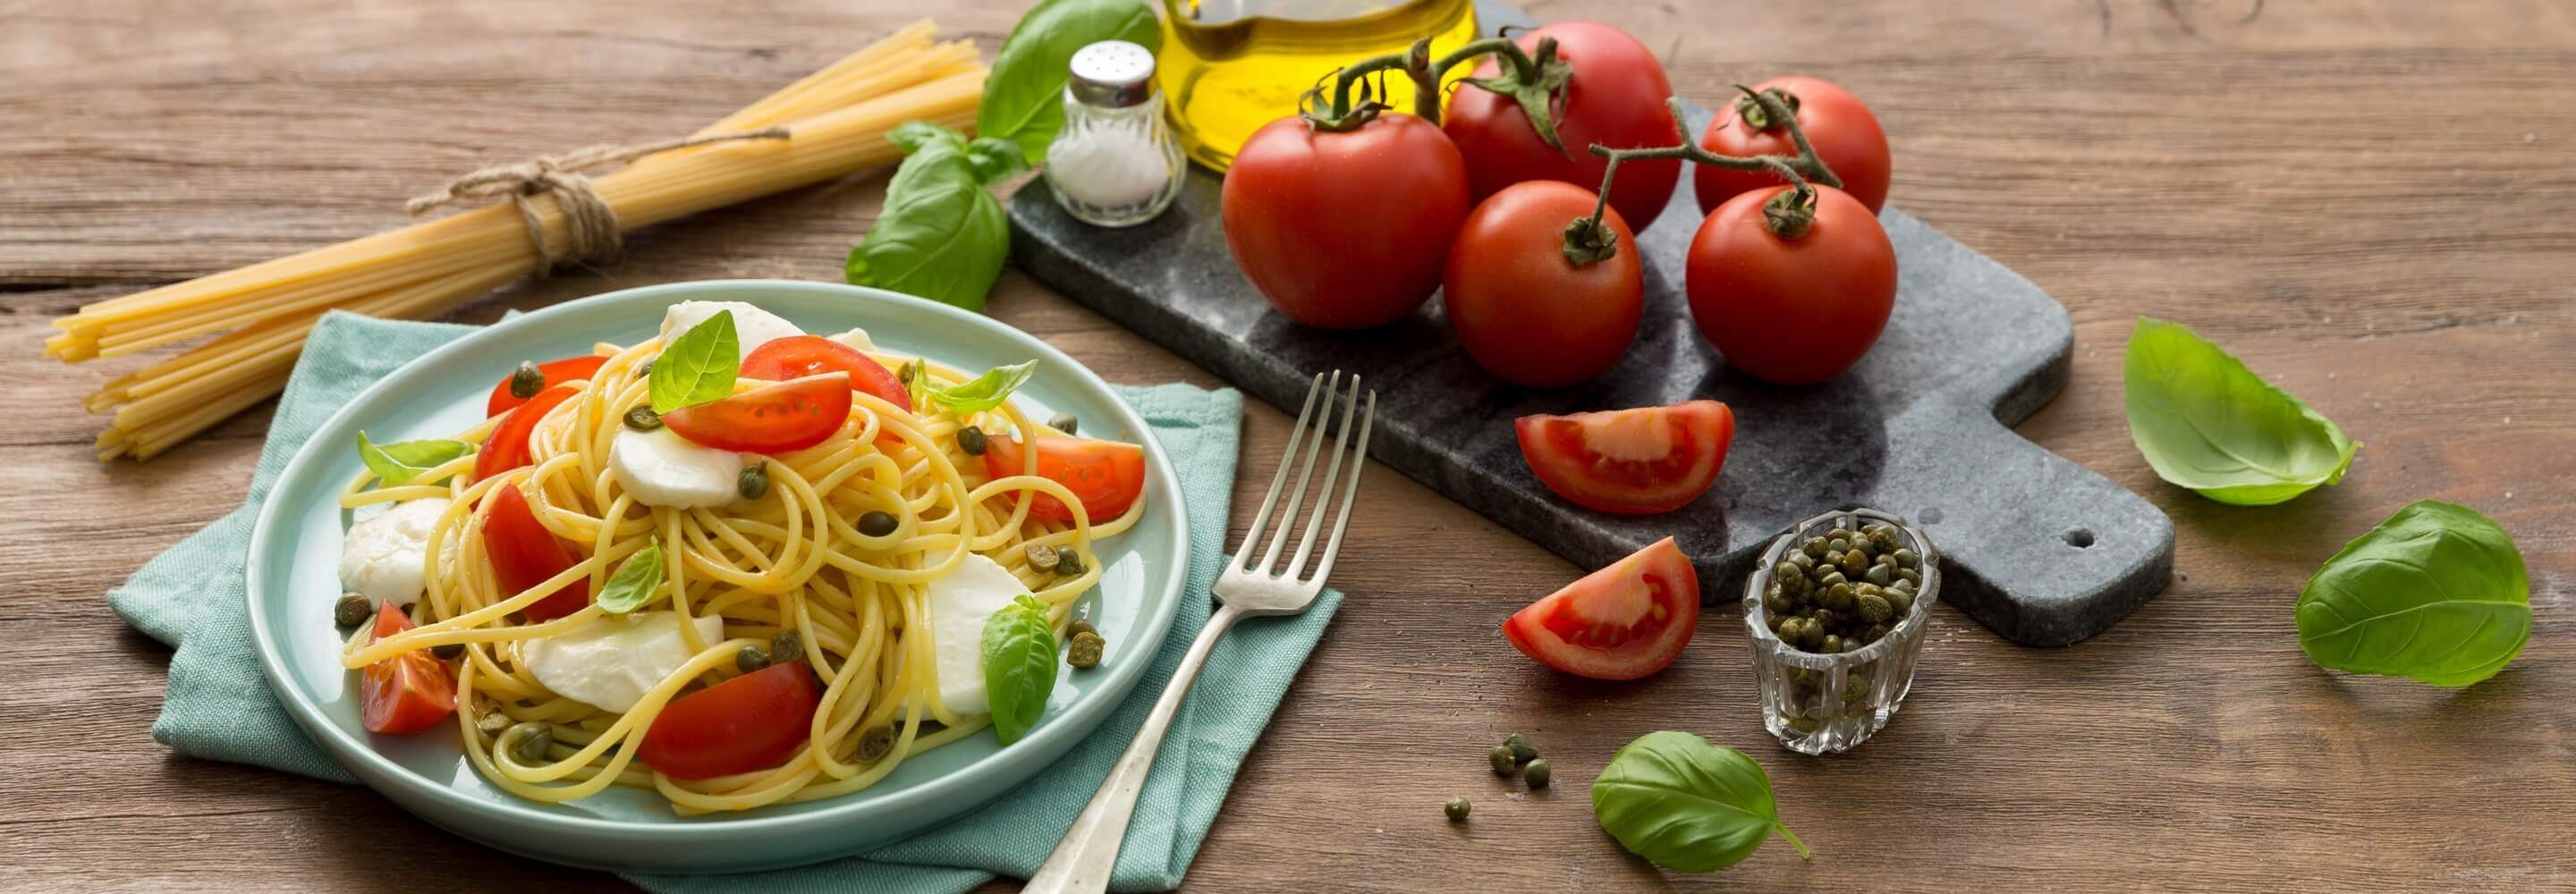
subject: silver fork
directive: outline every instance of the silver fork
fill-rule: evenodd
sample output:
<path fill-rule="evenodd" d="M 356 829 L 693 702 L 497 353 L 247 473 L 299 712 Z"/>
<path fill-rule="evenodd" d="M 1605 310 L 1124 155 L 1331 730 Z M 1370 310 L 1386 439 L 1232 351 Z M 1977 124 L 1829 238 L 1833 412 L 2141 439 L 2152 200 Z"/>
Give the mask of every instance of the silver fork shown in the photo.
<path fill-rule="evenodd" d="M 1170 721 L 1215 644 L 1236 622 L 1250 615 L 1294 615 L 1305 611 L 1319 593 L 1335 562 L 1356 493 L 1374 413 L 1374 391 L 1361 392 L 1359 376 L 1351 375 L 1347 397 L 1342 397 L 1341 372 L 1315 376 L 1272 484 L 1246 534 L 1212 589 L 1220 604 L 1197 637 L 1128 748 L 1056 849 L 1031 877 L 1024 891 L 1048 894 L 1088 894 L 1105 890 L 1135 807 Z M 1286 566 L 1276 565 L 1305 494 L 1337 398 L 1342 405 L 1338 433 L 1310 516 Z M 1343 484 L 1338 512 L 1314 570 L 1299 576 L 1314 548 L 1338 480 Z M 1296 481 L 1258 565 L 1248 564 L 1280 500 L 1292 465 L 1297 467 Z M 1347 454 L 1351 468 L 1348 479 L 1339 478 Z M 1355 448 L 1351 438 L 1356 413 L 1358 436 Z"/>

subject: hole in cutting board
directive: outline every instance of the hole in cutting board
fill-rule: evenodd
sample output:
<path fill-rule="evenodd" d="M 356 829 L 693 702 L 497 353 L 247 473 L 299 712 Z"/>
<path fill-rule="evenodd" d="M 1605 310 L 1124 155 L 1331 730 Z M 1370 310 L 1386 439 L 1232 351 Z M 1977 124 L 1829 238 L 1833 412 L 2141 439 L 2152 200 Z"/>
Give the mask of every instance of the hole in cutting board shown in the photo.
<path fill-rule="evenodd" d="M 2069 545 L 2079 549 L 2088 548 L 2095 543 L 2095 535 L 2089 529 L 2078 527 L 2065 532 L 2060 536 Z"/>

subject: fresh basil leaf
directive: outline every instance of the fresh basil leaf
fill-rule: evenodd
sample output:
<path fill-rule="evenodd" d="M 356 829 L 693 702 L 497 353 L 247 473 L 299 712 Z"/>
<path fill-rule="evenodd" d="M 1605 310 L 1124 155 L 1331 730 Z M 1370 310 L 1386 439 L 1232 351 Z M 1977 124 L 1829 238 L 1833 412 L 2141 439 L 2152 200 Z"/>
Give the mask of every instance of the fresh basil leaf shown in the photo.
<path fill-rule="evenodd" d="M 1013 175 L 1030 169 L 1030 163 L 1023 155 L 1019 145 L 1009 140 L 992 137 L 977 137 L 967 144 L 966 153 L 981 182 L 991 184 Z"/>
<path fill-rule="evenodd" d="M 648 542 L 645 546 L 629 556 L 608 579 L 594 602 L 610 614 L 627 614 L 651 603 L 659 595 L 664 575 L 664 558 L 657 542 Z"/>
<path fill-rule="evenodd" d="M 1037 361 L 1033 359 L 1019 364 L 992 368 L 972 380 L 949 386 L 930 386 L 929 397 L 956 414 L 963 415 L 991 409 L 1003 403 L 1014 390 L 1026 382 L 1033 374 Z"/>
<path fill-rule="evenodd" d="M 987 76 L 975 128 L 979 135 L 1016 141 L 1030 164 L 1040 163 L 1063 124 L 1063 96 L 1069 77 L 1069 61 L 1075 52 L 1092 43 L 1105 40 L 1124 40 L 1157 52 L 1162 34 L 1156 12 L 1143 0 L 1046 0 L 1024 15 L 1004 41 Z"/>
<path fill-rule="evenodd" d="M 1659 731 L 1640 737 L 1617 752 L 1592 785 L 1591 798 L 1599 824 L 1627 849 L 1658 865 L 1684 872 L 1708 872 L 1731 866 L 1755 852 L 1775 830 L 1797 850 L 1802 860 L 1811 856 L 1805 845 L 1781 822 L 1767 774 L 1751 757 L 1685 732 Z"/>
<path fill-rule="evenodd" d="M 2522 556 L 2509 534 L 2489 518 L 2465 506 L 2424 499 L 2402 509 L 2384 523 L 2347 544 L 2312 577 L 2298 599 L 2296 613 L 2301 646 L 2319 666 L 2356 673 L 2405 676 L 2438 686 L 2463 687 L 2493 676 L 2523 651 L 2532 631 L 2528 578 Z"/>
<path fill-rule="evenodd" d="M 892 178 L 876 225 L 852 250 L 845 265 L 848 282 L 913 295 L 980 312 L 1009 252 L 1009 225 L 1001 203 L 987 191 L 978 165 L 962 135 L 938 125 L 915 121 L 899 126 L 889 138 L 911 151 Z"/>
<path fill-rule="evenodd" d="M 667 413 L 679 408 L 730 397 L 739 371 L 739 343 L 731 310 L 722 310 L 665 345 L 660 356 L 653 361 L 649 375 L 649 402 L 655 413 Z"/>
<path fill-rule="evenodd" d="M 431 469 L 465 454 L 474 448 L 463 441 L 440 439 L 409 441 L 383 445 L 373 444 L 363 430 L 357 434 L 358 449 L 363 462 L 382 484 L 391 486 L 407 484 Z"/>
<path fill-rule="evenodd" d="M 2237 505 L 2271 505 L 2286 501 L 2318 486 L 2338 483 L 2360 446 L 2334 424 L 2292 396 L 2263 381 L 2232 356 L 2179 324 L 2141 317 L 2129 343 L 2124 368 L 2128 423 L 2135 444 L 2161 478 L 2220 502 Z"/>
<path fill-rule="evenodd" d="M 1056 645 L 1044 603 L 1024 595 L 988 616 L 981 638 L 982 664 L 993 724 L 1001 743 L 1007 745 L 1019 739 L 1035 726 L 1043 711 L 1058 674 Z"/>
<path fill-rule="evenodd" d="M 926 360 L 917 359 L 909 363 L 911 375 L 906 384 L 910 409 L 917 413 L 928 411 L 927 393 L 930 386 L 931 374 L 927 369 Z"/>

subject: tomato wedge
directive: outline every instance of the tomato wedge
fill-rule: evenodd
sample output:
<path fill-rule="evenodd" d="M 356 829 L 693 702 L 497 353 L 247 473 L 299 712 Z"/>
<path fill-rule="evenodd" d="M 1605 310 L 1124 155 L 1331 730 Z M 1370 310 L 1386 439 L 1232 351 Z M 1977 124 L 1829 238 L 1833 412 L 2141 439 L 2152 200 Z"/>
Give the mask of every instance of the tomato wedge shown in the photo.
<path fill-rule="evenodd" d="M 514 409 L 496 425 L 478 450 L 474 475 L 477 480 L 487 479 L 506 471 L 528 465 L 533 461 L 530 442 L 535 425 L 551 410 L 578 393 L 578 389 L 568 384 L 547 388 Z"/>
<path fill-rule="evenodd" d="M 1066 486 L 1081 502 L 1091 523 L 1097 524 L 1124 514 L 1140 495 L 1145 479 L 1143 451 L 1140 445 L 1072 437 L 1047 437 L 1036 440 L 1036 474 Z M 1022 474 L 1026 466 L 1021 444 L 1014 439 L 997 436 L 989 438 L 982 462 L 989 477 L 998 478 Z M 1069 522 L 1074 517 L 1069 509 L 1051 495 L 1032 494 L 1029 516 L 1043 520 Z"/>
<path fill-rule="evenodd" d="M 561 540 L 536 519 L 526 497 L 518 487 L 498 487 L 485 502 L 482 532 L 486 553 L 492 564 L 504 598 L 518 594 L 572 567 L 576 562 Z M 589 580 L 578 578 L 523 610 L 530 620 L 540 622 L 569 615 L 589 605 Z"/>
<path fill-rule="evenodd" d="M 781 453 L 813 446 L 831 437 L 848 419 L 852 402 L 851 378 L 841 371 L 773 384 L 703 404 L 679 408 L 661 416 L 662 422 L 675 433 L 695 444 L 719 449 L 755 453 Z"/>
<path fill-rule="evenodd" d="M 361 669 L 362 722 L 370 732 L 407 736 L 430 729 L 455 711 L 456 689 L 448 668 L 425 649 L 415 649 L 376 662 Z M 400 607 L 388 602 L 379 608 L 371 635 L 371 642 L 411 629 L 414 625 Z"/>
<path fill-rule="evenodd" d="M 755 348 L 741 363 L 740 376 L 778 382 L 835 372 L 848 373 L 852 389 L 875 395 L 898 407 L 911 408 L 909 392 L 892 371 L 857 349 L 822 336 L 802 335 L 774 339 Z"/>
<path fill-rule="evenodd" d="M 555 360 L 539 364 L 538 368 L 543 376 L 543 387 L 549 388 L 572 381 L 592 378 L 608 358 L 596 354 Z M 530 400 L 512 395 L 510 387 L 513 376 L 504 376 L 493 389 L 487 401 L 487 418 L 499 415 Z"/>
<path fill-rule="evenodd" d="M 821 698 L 822 688 L 805 661 L 774 665 L 671 700 L 648 728 L 636 755 L 647 767 L 677 780 L 700 780 L 775 767 L 794 755 L 809 738 L 810 725 Z"/>
<path fill-rule="evenodd" d="M 1504 633 L 1516 649 L 1552 669 L 1595 679 L 1628 680 L 1654 674 L 1673 662 L 1693 636 L 1700 609 L 1698 583 L 1694 567 L 1669 536 L 1628 557 L 1584 577 L 1514 614 L 1502 624 Z"/>
<path fill-rule="evenodd" d="M 1653 514 L 1673 510 L 1694 501 L 1714 483 L 1725 460 L 1736 424 L 1730 408 L 1722 402 L 1699 400 L 1668 406 L 1556 416 L 1535 415 L 1518 418 L 1516 431 L 1523 456 L 1539 480 L 1560 495 L 1587 508 L 1619 514 Z"/>

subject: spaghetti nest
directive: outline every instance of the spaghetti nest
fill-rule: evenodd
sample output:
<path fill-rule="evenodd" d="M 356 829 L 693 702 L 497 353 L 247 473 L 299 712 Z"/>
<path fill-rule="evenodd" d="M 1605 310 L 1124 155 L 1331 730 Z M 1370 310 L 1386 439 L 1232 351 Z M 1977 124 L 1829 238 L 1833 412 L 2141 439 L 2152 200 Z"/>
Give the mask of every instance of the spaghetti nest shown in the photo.
<path fill-rule="evenodd" d="M 638 368 L 661 350 L 657 339 L 631 347 L 597 346 L 608 361 L 535 426 L 530 465 L 471 482 L 471 453 L 418 476 L 437 484 L 370 487 L 372 476 L 360 475 L 340 496 L 344 508 L 433 497 L 452 499 L 431 532 L 418 627 L 371 642 L 362 627 L 342 655 L 353 669 L 415 650 L 461 644 L 456 703 L 463 744 L 471 761 L 494 786 L 530 800 L 562 803 L 620 785 L 656 789 L 683 815 L 827 798 L 863 790 L 886 777 L 910 754 L 971 735 L 990 720 L 949 713 L 938 697 L 927 588 L 976 552 L 1005 567 L 1049 607 L 1049 620 L 1060 635 L 1074 599 L 1099 578 L 1092 543 L 1130 527 L 1145 511 L 1142 499 L 1114 520 L 1091 525 L 1072 491 L 1036 473 L 1036 450 L 1025 451 L 1023 473 L 991 479 L 954 435 L 964 425 L 1038 433 L 1009 403 L 965 418 L 943 412 L 916 413 L 860 391 L 841 429 L 814 447 L 769 457 L 767 493 L 713 509 L 642 506 L 608 470 L 609 449 L 628 409 L 647 402 L 648 385 Z M 671 778 L 634 761 L 646 732 L 673 698 L 737 676 L 736 654 L 784 631 L 797 633 L 804 659 L 825 684 L 805 745 L 781 766 L 693 782 Z M 591 623 L 606 611 L 594 603 L 564 617 L 533 623 L 519 612 L 583 578 L 598 594 L 613 570 L 650 544 L 659 544 L 665 572 L 650 607 L 676 612 L 689 659 L 620 714 L 550 692 L 521 658 L 528 643 Z M 519 488 L 544 528 L 577 547 L 571 568 L 521 592 L 502 592 L 484 548 L 481 507 L 501 488 Z M 503 742 L 503 731 L 544 723 L 552 735 L 543 760 L 523 764 Z M 1079 575 L 1060 576 L 1029 567 L 1026 547 L 1036 543 L 1082 557 Z M 1072 509 L 1069 523 L 1032 518 L 1030 501 L 1048 495 Z M 851 521 L 875 510 L 899 520 L 891 534 L 870 537 Z M 925 360 L 920 374 L 953 384 L 963 375 Z M 721 618 L 722 638 L 706 639 L 691 618 Z M 503 415 L 456 436 L 478 442 Z M 748 379 L 736 383 L 736 393 L 768 384 Z"/>

